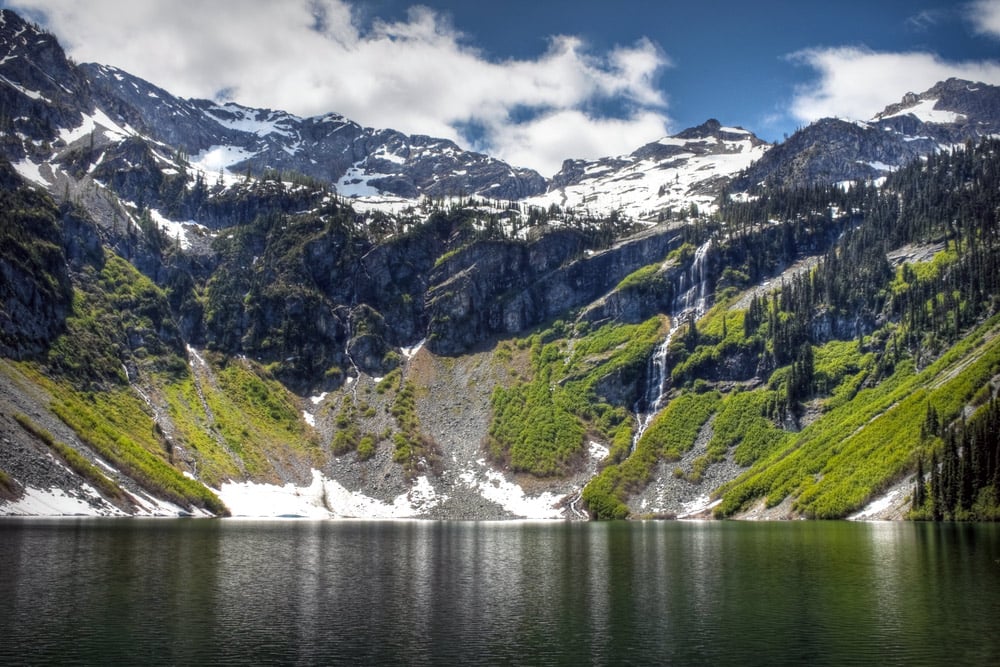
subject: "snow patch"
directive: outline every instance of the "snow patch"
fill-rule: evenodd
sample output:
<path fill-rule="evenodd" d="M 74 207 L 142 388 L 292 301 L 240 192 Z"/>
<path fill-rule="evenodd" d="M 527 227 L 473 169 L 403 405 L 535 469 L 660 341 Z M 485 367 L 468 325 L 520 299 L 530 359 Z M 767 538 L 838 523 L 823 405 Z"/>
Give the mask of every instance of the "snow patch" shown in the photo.
<path fill-rule="evenodd" d="M 110 118 L 106 113 L 99 109 L 95 109 L 90 115 L 83 115 L 83 122 L 75 128 L 69 129 L 61 129 L 59 133 L 60 138 L 68 145 L 87 137 L 99 128 L 103 130 L 106 137 L 114 141 L 122 140 L 131 134 L 137 134 L 131 127 L 121 125 Z"/>
<path fill-rule="evenodd" d="M 475 490 L 484 498 L 498 504 L 511 513 L 524 519 L 562 519 L 562 509 L 557 506 L 564 496 L 546 492 L 534 497 L 527 495 L 519 485 L 509 481 L 499 472 L 486 469 L 480 477 L 473 471 L 465 471 L 459 475 L 459 479 L 471 489 Z M 485 461 L 481 459 L 477 462 L 485 467 Z"/>
<path fill-rule="evenodd" d="M 693 516 L 698 515 L 711 509 L 721 503 L 721 499 L 711 500 L 709 496 L 705 494 L 694 499 L 694 500 L 680 504 L 683 508 L 677 519 L 689 518 Z"/>
<path fill-rule="evenodd" d="M 898 503 L 903 492 L 903 488 L 897 486 L 884 495 L 872 501 L 860 511 L 848 518 L 851 520 L 868 520 L 876 518 L 891 507 Z"/>
<path fill-rule="evenodd" d="M 40 166 L 35 164 L 26 158 L 18 162 L 12 164 L 17 173 L 27 180 L 44 187 L 51 187 L 51 183 L 43 177 L 40 171 Z"/>
<path fill-rule="evenodd" d="M 401 165 L 406 162 L 406 158 L 389 152 L 388 147 L 383 145 L 379 150 L 369 156 L 372 158 L 384 160 L 396 164 Z"/>
<path fill-rule="evenodd" d="M 946 124 L 962 122 L 966 120 L 966 116 L 957 112 L 946 110 L 934 109 L 939 99 L 934 98 L 923 100 L 915 105 L 882 118 L 890 118 L 912 114 L 922 121 L 927 123 Z"/>
<path fill-rule="evenodd" d="M 0 74 L 0 81 L 5 83 L 14 88 L 29 98 L 36 100 L 41 100 L 50 105 L 54 104 L 53 102 L 39 93 L 39 92 L 28 89 Z"/>
<path fill-rule="evenodd" d="M 409 347 L 402 347 L 401 350 L 403 354 L 406 359 L 410 359 L 422 348 L 426 341 L 426 338 L 419 341 L 416 345 Z"/>
<path fill-rule="evenodd" d="M 358 492 L 349 491 L 337 481 L 328 479 L 321 471 L 313 469 L 312 482 L 308 487 L 299 487 L 291 483 L 281 486 L 248 482 L 226 482 L 217 493 L 235 517 L 268 518 L 284 517 L 388 519 L 418 517 L 427 513 L 449 497 L 437 492 L 426 476 L 418 477 L 409 491 L 398 496 L 390 504 Z"/>
<path fill-rule="evenodd" d="M 872 162 L 863 163 L 879 171 L 885 172 L 888 171 L 894 171 L 898 168 L 894 165 L 891 165 L 880 161 L 870 161 Z"/>
<path fill-rule="evenodd" d="M 198 229 L 207 230 L 207 228 L 192 220 L 180 222 L 168 219 L 155 209 L 149 209 L 150 215 L 153 220 L 159 229 L 166 233 L 168 237 L 179 242 L 181 249 L 188 249 L 191 245 L 189 235 L 193 228 Z"/>
<path fill-rule="evenodd" d="M 249 481 L 224 483 L 216 493 L 234 517 L 255 517 L 259 518 L 287 516 L 297 516 L 313 518 L 329 518 L 330 512 L 323 506 L 323 477 L 319 471 L 313 470 L 313 483 L 307 487 L 298 487 L 292 484 L 281 486 L 269 484 L 260 484 Z"/>
<path fill-rule="evenodd" d="M 26 487 L 22 496 L 17 500 L 3 505 L 3 514 L 10 516 L 82 516 L 95 517 L 126 516 L 125 512 L 106 501 L 91 485 L 84 483 L 81 487 L 82 494 L 71 495 L 65 489 L 57 488 L 44 489 L 33 487 Z M 136 516 L 177 516 L 190 514 L 176 504 L 156 499 L 141 492 L 127 494 L 139 509 Z M 193 513 L 198 516 L 212 516 L 201 510 L 197 510 Z"/>
<path fill-rule="evenodd" d="M 606 458 L 609 453 L 609 449 L 602 444 L 592 440 L 589 444 L 589 454 L 591 458 L 596 461 L 600 461 Z"/>
<path fill-rule="evenodd" d="M 275 134 L 290 138 L 294 134 L 280 123 L 298 119 L 282 112 L 251 109 L 234 104 L 228 104 L 224 106 L 215 106 L 204 111 L 205 115 L 218 124 L 229 129 L 255 134 L 260 137 Z"/>
<path fill-rule="evenodd" d="M 207 365 L 203 357 L 199 354 L 195 348 L 194 349 L 189 343 L 186 347 L 187 352 L 189 356 L 189 362 L 191 366 L 195 366 L 195 361 L 199 365 L 203 367 Z"/>
<path fill-rule="evenodd" d="M 92 505 L 83 499 L 67 494 L 65 490 L 58 488 L 43 489 L 32 487 L 26 487 L 23 496 L 15 501 L 4 505 L 3 510 L 4 514 L 15 516 L 110 516 L 123 514 L 120 510 L 106 503 L 102 503 L 100 508 Z"/>
<path fill-rule="evenodd" d="M 371 180 L 387 177 L 387 174 L 373 173 L 367 174 L 360 168 L 355 166 L 348 169 L 338 182 L 335 184 L 336 192 L 342 196 L 351 198 L 360 197 L 372 197 L 380 195 L 381 191 L 376 187 L 369 184 Z"/>
<path fill-rule="evenodd" d="M 185 510 L 179 506 L 167 501 L 156 498 L 149 495 L 143 491 L 136 493 L 128 493 L 131 500 L 139 507 L 141 511 L 136 513 L 136 516 L 172 517 L 185 516 L 210 517 L 215 516 L 204 510 L 196 508 L 192 511 Z"/>
<path fill-rule="evenodd" d="M 200 152 L 190 160 L 191 165 L 208 173 L 223 171 L 228 171 L 230 167 L 254 157 L 257 153 L 238 146 L 224 145 L 215 145 Z"/>

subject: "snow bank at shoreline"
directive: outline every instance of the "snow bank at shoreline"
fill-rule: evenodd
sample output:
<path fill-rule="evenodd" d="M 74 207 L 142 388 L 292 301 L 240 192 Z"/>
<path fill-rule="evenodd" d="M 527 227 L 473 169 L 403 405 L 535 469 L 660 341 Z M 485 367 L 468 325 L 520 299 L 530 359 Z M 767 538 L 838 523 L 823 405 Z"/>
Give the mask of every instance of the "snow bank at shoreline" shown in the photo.
<path fill-rule="evenodd" d="M 421 518 L 429 517 L 434 509 L 449 499 L 449 495 L 436 490 L 427 476 L 418 477 L 410 490 L 387 502 L 348 489 L 314 469 L 310 486 L 260 484 L 252 482 L 227 482 L 216 492 L 230 510 L 234 518 L 269 518 L 296 517 L 320 519 L 331 518 L 384 519 Z M 468 472 L 460 477 L 462 483 L 486 499 L 496 503 L 522 519 L 562 519 L 562 510 L 557 507 L 560 497 L 550 493 L 544 493 L 539 496 L 528 496 L 519 485 L 505 480 L 501 474 L 494 473 L 483 480 Z"/>

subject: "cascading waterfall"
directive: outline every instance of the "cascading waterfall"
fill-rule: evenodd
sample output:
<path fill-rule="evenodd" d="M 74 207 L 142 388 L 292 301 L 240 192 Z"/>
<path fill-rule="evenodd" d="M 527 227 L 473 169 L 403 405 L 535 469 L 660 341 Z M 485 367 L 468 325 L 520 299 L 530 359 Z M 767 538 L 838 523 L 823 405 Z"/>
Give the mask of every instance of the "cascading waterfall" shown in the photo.
<path fill-rule="evenodd" d="M 707 298 L 707 284 L 706 257 L 712 243 L 711 239 L 698 247 L 689 271 L 679 276 L 677 295 L 670 318 L 669 329 L 664 340 L 656 349 L 649 362 L 647 386 L 642 398 L 635 408 L 637 419 L 639 425 L 633 437 L 631 447 L 632 451 L 658 411 L 663 407 L 662 403 L 669 384 L 669 375 L 667 367 L 667 356 L 673 337 L 679 329 L 679 324 L 691 317 L 697 319 L 704 314 Z"/>

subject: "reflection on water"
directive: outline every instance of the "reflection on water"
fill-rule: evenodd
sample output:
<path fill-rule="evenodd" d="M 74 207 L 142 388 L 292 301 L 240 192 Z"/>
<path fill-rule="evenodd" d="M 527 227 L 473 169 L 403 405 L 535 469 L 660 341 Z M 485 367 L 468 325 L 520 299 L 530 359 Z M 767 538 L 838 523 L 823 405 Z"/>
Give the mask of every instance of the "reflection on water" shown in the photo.
<path fill-rule="evenodd" d="M 144 520 L 20 521 L 0 521 L 0 633 L 4 664 L 78 663 L 516 664 L 1000 664 L 1000 641 L 993 630 L 1000 608 L 1000 533 L 997 526 L 825 523 L 656 523 L 269 522 Z"/>

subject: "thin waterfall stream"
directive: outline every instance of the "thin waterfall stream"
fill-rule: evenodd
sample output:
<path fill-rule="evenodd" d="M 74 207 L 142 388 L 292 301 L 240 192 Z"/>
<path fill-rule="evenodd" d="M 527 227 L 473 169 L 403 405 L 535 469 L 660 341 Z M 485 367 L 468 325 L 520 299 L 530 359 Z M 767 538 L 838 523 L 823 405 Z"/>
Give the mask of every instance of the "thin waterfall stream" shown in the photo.
<path fill-rule="evenodd" d="M 663 401 L 670 384 L 670 374 L 667 367 L 668 354 L 671 343 L 682 322 L 692 318 L 696 320 L 704 314 L 706 308 L 707 292 L 707 283 L 706 258 L 712 243 L 710 239 L 697 248 L 690 268 L 679 276 L 678 288 L 669 322 L 669 329 L 663 341 L 656 349 L 650 360 L 646 388 L 634 409 L 637 418 L 638 426 L 632 440 L 630 452 L 634 450 L 639 440 L 655 416 L 663 408 Z"/>

